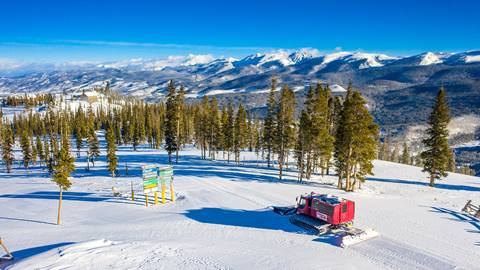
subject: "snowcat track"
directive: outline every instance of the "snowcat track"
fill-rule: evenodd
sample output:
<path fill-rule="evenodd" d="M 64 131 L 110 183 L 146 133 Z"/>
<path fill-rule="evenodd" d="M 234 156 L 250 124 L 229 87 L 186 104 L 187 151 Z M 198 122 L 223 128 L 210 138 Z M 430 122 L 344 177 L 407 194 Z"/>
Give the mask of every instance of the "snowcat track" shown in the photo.
<path fill-rule="evenodd" d="M 304 215 L 295 214 L 291 216 L 290 215 L 289 221 L 293 224 L 302 228 L 313 234 L 318 235 L 322 235 L 328 232 L 331 226 L 332 225 L 321 221 Z"/>

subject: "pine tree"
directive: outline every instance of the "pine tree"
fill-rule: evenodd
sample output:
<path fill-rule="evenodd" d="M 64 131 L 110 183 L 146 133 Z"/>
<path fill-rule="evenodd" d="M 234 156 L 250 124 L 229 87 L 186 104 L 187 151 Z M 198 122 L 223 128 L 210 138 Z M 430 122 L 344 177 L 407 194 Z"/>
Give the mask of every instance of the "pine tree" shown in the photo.
<path fill-rule="evenodd" d="M 219 113 L 217 97 L 213 97 L 210 102 L 208 118 L 208 125 L 209 129 L 208 134 L 210 158 L 215 159 L 215 155 L 217 151 L 218 147 L 221 147 L 221 121 Z"/>
<path fill-rule="evenodd" d="M 336 133 L 335 148 L 335 163 L 339 177 L 338 187 L 343 188 L 342 182 L 345 178 L 345 185 L 344 189 L 347 191 L 353 191 L 358 180 L 359 187 L 364 180 L 367 174 L 372 174 L 373 165 L 372 162 L 376 155 L 378 135 L 378 126 L 373 122 L 373 118 L 368 111 L 366 106 L 366 102 L 358 91 L 353 91 L 351 86 L 349 86 L 340 117 Z"/>
<path fill-rule="evenodd" d="M 396 142 L 394 149 L 391 154 L 391 155 L 389 159 L 390 161 L 398 163 L 399 161 L 399 148 L 397 143 Z"/>
<path fill-rule="evenodd" d="M 115 177 L 115 173 L 117 168 L 117 162 L 116 149 L 115 136 L 113 126 L 113 124 L 109 123 L 108 126 L 106 134 L 107 148 L 107 152 L 108 168 L 112 175 L 112 177 Z"/>
<path fill-rule="evenodd" d="M 234 111 L 233 107 L 231 103 L 229 103 L 226 110 L 226 119 L 223 128 L 225 142 L 224 143 L 224 148 L 227 152 L 227 161 L 229 164 L 230 158 L 230 154 L 234 146 L 234 119 L 235 119 L 234 115 Z"/>
<path fill-rule="evenodd" d="M 21 133 L 20 143 L 21 145 L 23 157 L 23 164 L 25 168 L 28 168 L 30 161 L 31 163 L 32 157 L 30 144 L 30 140 L 29 138 L 26 130 L 22 130 Z"/>
<path fill-rule="evenodd" d="M 241 103 L 238 108 L 236 118 L 235 116 L 234 129 L 234 145 L 233 145 L 235 156 L 235 160 L 238 165 L 240 162 L 240 152 L 245 146 L 246 148 L 247 126 L 247 121 L 246 123 L 247 113 Z"/>
<path fill-rule="evenodd" d="M 406 142 L 404 142 L 402 154 L 401 161 L 401 163 L 409 165 L 411 164 L 411 159 L 409 151 L 409 148 Z"/>
<path fill-rule="evenodd" d="M 428 172 L 430 176 L 430 186 L 434 188 L 435 181 L 447 176 L 448 165 L 451 153 L 448 143 L 448 129 L 447 127 L 450 120 L 450 110 L 446 101 L 445 92 L 443 86 L 438 93 L 428 122 L 429 126 L 426 133 L 426 138 L 422 141 L 426 149 L 420 154 L 423 161 L 423 171 Z"/>
<path fill-rule="evenodd" d="M 269 168 L 272 160 L 272 154 L 274 149 L 275 131 L 276 130 L 275 115 L 276 108 L 275 91 L 277 86 L 277 82 L 276 78 L 272 78 L 272 84 L 269 96 L 267 107 L 267 111 L 264 122 L 263 135 L 263 146 L 267 152 L 267 165 Z"/>
<path fill-rule="evenodd" d="M 71 187 L 71 183 L 69 179 L 70 175 L 75 169 L 74 162 L 74 158 L 70 154 L 70 147 L 69 140 L 70 140 L 68 127 L 66 123 L 64 123 L 62 129 L 62 139 L 61 148 L 57 162 L 57 163 L 54 167 L 53 179 L 51 180 L 59 186 L 59 200 L 57 221 L 57 225 L 61 224 L 60 223 L 60 217 L 63 191 L 67 190 Z"/>
<path fill-rule="evenodd" d="M 2 159 L 5 165 L 7 172 L 7 173 L 11 173 L 12 169 L 13 159 L 14 161 L 13 146 L 13 134 L 12 129 L 10 123 L 6 122 L 3 126 L 2 137 Z"/>
<path fill-rule="evenodd" d="M 452 153 L 449 155 L 448 166 L 448 171 L 451 172 L 455 173 L 457 168 L 456 169 L 455 153 L 453 149 L 450 152 Z"/>
<path fill-rule="evenodd" d="M 177 135 L 176 140 L 177 138 L 176 146 L 177 144 L 176 151 L 176 163 L 178 163 L 179 155 L 179 150 L 184 143 L 185 139 L 185 136 L 182 136 L 181 130 L 183 130 L 182 123 L 181 118 L 182 120 L 182 117 L 185 113 L 185 90 L 183 86 L 182 84 L 175 100 L 176 104 L 177 119 L 176 124 L 176 133 Z"/>
<path fill-rule="evenodd" d="M 53 171 L 53 165 L 54 159 L 53 161 L 53 156 L 51 153 L 51 152 L 48 139 L 45 136 L 44 141 L 44 153 L 45 157 L 44 161 L 45 163 L 49 173 L 52 173 Z"/>
<path fill-rule="evenodd" d="M 31 146 L 31 155 L 32 163 L 35 167 L 37 161 L 38 153 L 36 145 L 34 141 L 32 141 Z"/>
<path fill-rule="evenodd" d="M 100 150 L 99 141 L 94 129 L 91 129 L 90 132 L 88 140 L 89 146 L 88 154 L 89 160 L 89 162 L 91 162 L 94 168 L 95 166 L 95 161 L 100 155 Z"/>
<path fill-rule="evenodd" d="M 331 120 L 332 115 L 330 110 L 329 103 L 331 99 L 331 94 L 328 86 L 323 88 L 319 85 L 317 88 L 316 98 L 314 108 L 314 112 L 312 118 L 312 124 L 315 148 L 315 161 L 319 163 L 321 171 L 323 177 L 325 170 L 327 170 L 329 166 L 329 162 L 331 158 L 333 147 L 334 139 L 331 133 Z"/>
<path fill-rule="evenodd" d="M 283 168 L 289 153 L 289 149 L 293 146 L 295 133 L 294 126 L 295 97 L 293 91 L 289 89 L 288 85 L 285 84 L 282 88 L 280 99 L 275 119 L 276 125 L 274 145 L 275 153 L 276 151 L 278 155 L 279 175 L 279 179 L 282 180 Z"/>
<path fill-rule="evenodd" d="M 77 157 L 80 157 L 80 152 L 82 148 L 83 142 L 83 138 L 82 129 L 80 125 L 78 123 L 75 127 L 76 146 L 77 152 Z"/>
<path fill-rule="evenodd" d="M 45 159 L 45 155 L 43 147 L 41 140 L 39 136 L 37 136 L 36 139 L 36 146 L 35 146 L 37 150 L 40 166 L 42 165 L 42 161 L 46 160 Z"/>
<path fill-rule="evenodd" d="M 176 99 L 176 90 L 173 81 L 170 81 L 168 85 L 168 91 L 166 104 L 165 127 L 165 149 L 168 154 L 169 162 L 171 162 L 172 153 L 176 151 L 178 146 L 177 143 L 177 125 L 178 117 Z"/>
<path fill-rule="evenodd" d="M 297 160 L 298 176 L 298 181 L 302 181 L 305 176 L 305 156 L 308 150 L 308 146 L 310 143 L 310 134 L 311 120 L 306 110 L 304 108 L 300 117 L 296 143 L 295 146 L 295 156 Z"/>

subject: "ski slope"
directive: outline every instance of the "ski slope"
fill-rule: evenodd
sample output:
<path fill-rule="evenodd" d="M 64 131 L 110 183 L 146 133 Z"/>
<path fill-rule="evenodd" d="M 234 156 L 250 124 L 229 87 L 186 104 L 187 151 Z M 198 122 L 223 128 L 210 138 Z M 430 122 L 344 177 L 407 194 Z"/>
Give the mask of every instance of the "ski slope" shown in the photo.
<path fill-rule="evenodd" d="M 452 174 L 434 189 L 427 186 L 427 180 L 420 168 L 375 160 L 375 172 L 358 192 L 346 193 L 335 188 L 335 176 L 316 176 L 312 182 L 297 183 L 293 165 L 282 182 L 277 180 L 276 171 L 257 161 L 255 153 L 242 153 L 243 165 L 228 164 L 222 160 L 215 161 L 201 160 L 199 150 L 191 149 L 182 150 L 179 164 L 174 165 L 177 202 L 145 208 L 144 196 L 140 195 L 141 185 L 139 165 L 146 163 L 167 163 L 166 152 L 142 148 L 135 153 L 128 147 L 120 147 L 118 153 L 122 177 L 112 179 L 107 172 L 104 154 L 94 169 L 89 172 L 84 171 L 85 157 L 78 159 L 72 189 L 64 194 L 62 225 L 55 226 L 58 194 L 57 188 L 39 167 L 26 170 L 15 168 L 15 174 L 0 173 L 0 235 L 17 259 L 14 264 L 0 266 L 7 269 L 480 269 L 480 221 L 459 212 L 468 199 L 480 201 L 480 178 Z M 337 239 L 330 236 L 315 236 L 289 223 L 288 218 L 273 213 L 270 206 L 291 205 L 299 194 L 313 191 L 320 193 L 331 193 L 356 201 L 356 226 L 360 228 L 372 227 L 381 233 L 381 237 L 344 249 L 336 245 Z M 134 182 L 136 193 L 135 202 L 130 200 L 130 181 Z M 130 176 L 124 176 L 123 165 L 128 162 Z M 112 186 L 124 196 L 113 197 Z"/>

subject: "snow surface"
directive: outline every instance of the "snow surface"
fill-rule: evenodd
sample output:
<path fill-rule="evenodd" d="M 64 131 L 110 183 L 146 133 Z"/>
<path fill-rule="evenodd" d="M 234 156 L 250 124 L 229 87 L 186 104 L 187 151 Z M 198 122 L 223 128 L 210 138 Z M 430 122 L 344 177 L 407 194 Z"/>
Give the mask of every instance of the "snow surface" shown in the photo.
<path fill-rule="evenodd" d="M 242 165 L 227 164 L 224 160 L 216 161 L 200 160 L 198 150 L 189 148 L 181 152 L 180 162 L 174 165 L 177 202 L 147 208 L 144 204 L 145 197 L 141 194 L 140 165 L 146 163 L 166 164 L 167 158 L 165 152 L 142 148 L 137 153 L 122 145 L 118 152 L 121 177 L 112 179 L 106 170 L 104 147 L 101 159 L 90 172 L 86 172 L 84 155 L 76 161 L 77 169 L 73 177 L 73 188 L 65 193 L 62 211 L 62 225 L 55 226 L 58 190 L 43 171 L 37 167 L 27 170 L 15 167 L 13 175 L 0 171 L 0 202 L 2 206 L 0 214 L 0 235 L 17 260 L 6 269 L 433 269 L 480 269 L 480 221 L 459 212 L 468 199 L 479 200 L 480 178 L 451 173 L 434 188 L 427 187 L 427 178 L 420 168 L 375 160 L 375 175 L 369 177 L 362 190 L 351 194 L 335 189 L 335 176 L 315 176 L 312 182 L 298 183 L 292 165 L 282 181 L 277 180 L 277 171 L 258 162 L 254 153 L 242 153 Z M 311 191 L 329 193 L 354 200 L 356 204 L 355 225 L 360 228 L 373 228 L 381 233 L 381 237 L 344 249 L 337 246 L 337 240 L 331 236 L 314 236 L 289 223 L 288 218 L 274 214 L 270 207 L 292 205 L 297 195 Z M 136 191 L 136 201 L 129 200 L 131 180 Z M 124 176 L 123 166 L 128 162 L 130 176 Z M 112 196 L 111 187 L 122 193 L 121 197 Z"/>

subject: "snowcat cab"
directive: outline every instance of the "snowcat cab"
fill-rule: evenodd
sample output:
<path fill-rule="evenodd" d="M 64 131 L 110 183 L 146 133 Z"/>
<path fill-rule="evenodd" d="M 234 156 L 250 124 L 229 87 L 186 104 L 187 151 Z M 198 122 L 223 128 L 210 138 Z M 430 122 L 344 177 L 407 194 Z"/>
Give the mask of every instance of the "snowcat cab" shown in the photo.
<path fill-rule="evenodd" d="M 301 196 L 298 201 L 297 208 L 297 214 L 303 214 L 323 221 L 329 224 L 335 225 L 344 224 L 349 224 L 353 223 L 355 208 L 355 203 L 352 201 L 344 199 L 328 194 L 317 194 L 312 192 L 311 194 Z"/>

